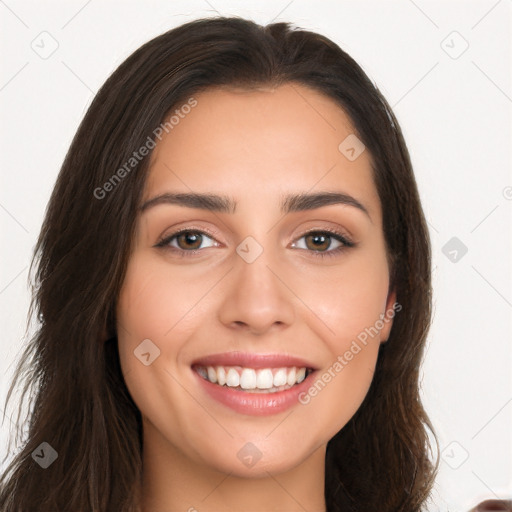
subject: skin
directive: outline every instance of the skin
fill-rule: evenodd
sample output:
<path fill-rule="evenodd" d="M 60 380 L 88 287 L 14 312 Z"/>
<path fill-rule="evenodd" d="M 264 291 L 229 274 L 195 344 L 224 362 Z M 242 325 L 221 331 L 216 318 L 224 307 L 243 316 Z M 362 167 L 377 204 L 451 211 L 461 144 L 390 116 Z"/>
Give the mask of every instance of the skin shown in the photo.
<path fill-rule="evenodd" d="M 372 379 L 380 343 L 387 340 L 392 324 L 390 319 L 307 405 L 297 404 L 282 413 L 257 417 L 238 413 L 206 396 L 190 366 L 193 360 L 210 354 L 231 351 L 290 354 L 307 359 L 324 374 L 360 334 L 391 309 L 396 297 L 390 290 L 380 201 L 372 179 L 371 158 L 367 150 L 351 162 L 337 148 L 354 130 L 348 117 L 332 100 L 300 84 L 253 91 L 209 90 L 196 96 L 198 104 L 158 143 L 153 153 L 143 201 L 167 192 L 200 192 L 226 195 L 238 201 L 236 213 L 222 213 L 163 203 L 140 212 L 130 259 L 117 307 L 119 353 L 128 389 L 142 414 L 144 431 L 142 503 L 144 512 L 197 511 L 324 511 L 324 461 L 327 442 L 348 422 L 364 400 Z M 281 215 L 279 205 L 283 194 L 334 191 L 350 194 L 366 207 L 369 215 L 351 205 L 337 204 Z M 332 257 L 316 258 L 314 253 L 331 251 L 342 245 L 333 237 L 316 250 L 307 233 L 336 228 L 356 244 Z M 216 236 L 205 235 L 200 244 L 174 237 L 170 248 L 154 247 L 161 239 L 184 227 L 213 230 Z M 249 265 L 235 250 L 250 235 L 264 248 L 262 254 Z M 143 339 L 149 339 L 160 349 L 160 355 L 147 367 L 133 353 Z M 236 453 L 249 441 L 263 454 L 252 468 L 241 463 Z M 196 256 L 178 256 L 199 246 Z"/>

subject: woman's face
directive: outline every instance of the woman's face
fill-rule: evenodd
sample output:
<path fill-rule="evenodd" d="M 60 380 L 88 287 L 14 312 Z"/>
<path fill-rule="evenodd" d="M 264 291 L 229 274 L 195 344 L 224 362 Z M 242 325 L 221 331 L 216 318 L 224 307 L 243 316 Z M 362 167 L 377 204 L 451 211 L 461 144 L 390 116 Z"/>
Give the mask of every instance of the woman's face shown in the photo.
<path fill-rule="evenodd" d="M 289 470 L 313 456 L 349 421 L 364 399 L 373 377 L 379 346 L 389 335 L 394 294 L 388 294 L 389 278 L 379 198 L 373 182 L 370 155 L 357 144 L 349 118 L 332 100 L 304 86 L 290 84 L 273 89 L 249 92 L 212 90 L 197 95 L 191 108 L 178 109 L 172 128 L 157 143 L 152 158 L 132 251 L 117 307 L 117 329 L 122 370 L 129 390 L 144 419 L 144 448 L 234 475 L 255 476 Z M 193 199 L 192 194 L 215 196 L 208 199 Z"/>

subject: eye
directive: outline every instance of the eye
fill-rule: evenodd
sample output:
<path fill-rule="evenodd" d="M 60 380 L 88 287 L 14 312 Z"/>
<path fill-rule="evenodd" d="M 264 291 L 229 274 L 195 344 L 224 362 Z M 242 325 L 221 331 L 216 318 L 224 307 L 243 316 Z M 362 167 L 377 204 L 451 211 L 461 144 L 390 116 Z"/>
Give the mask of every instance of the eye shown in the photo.
<path fill-rule="evenodd" d="M 294 242 L 293 246 L 310 251 L 315 256 L 323 257 L 330 256 L 334 256 L 351 247 L 356 246 L 344 234 L 335 231 L 324 230 L 320 231 L 310 231 L 298 239 L 299 241 L 304 239 L 306 243 L 301 246 Z M 335 247 L 332 249 L 333 239 L 335 243 Z"/>
<path fill-rule="evenodd" d="M 167 236 L 156 244 L 156 247 L 168 248 L 180 252 L 182 256 L 187 252 L 194 254 L 197 250 L 218 245 L 207 232 L 200 230 L 183 229 Z M 202 247 L 202 244 L 205 239 L 208 239 L 214 242 Z"/>
<path fill-rule="evenodd" d="M 201 249 L 212 247 L 218 247 L 218 242 L 213 238 L 213 234 L 205 230 L 194 229 L 186 228 L 170 234 L 158 242 L 155 247 L 171 250 L 181 256 L 193 256 L 199 253 Z M 335 256 L 347 249 L 356 245 L 345 236 L 345 235 L 336 231 L 324 230 L 316 230 L 305 233 L 297 241 L 305 240 L 305 244 L 292 243 L 292 247 L 308 251 L 315 257 L 322 257 Z M 209 244 L 205 246 L 203 244 L 206 240 L 210 240 Z M 335 246 L 332 249 L 333 241 Z"/>

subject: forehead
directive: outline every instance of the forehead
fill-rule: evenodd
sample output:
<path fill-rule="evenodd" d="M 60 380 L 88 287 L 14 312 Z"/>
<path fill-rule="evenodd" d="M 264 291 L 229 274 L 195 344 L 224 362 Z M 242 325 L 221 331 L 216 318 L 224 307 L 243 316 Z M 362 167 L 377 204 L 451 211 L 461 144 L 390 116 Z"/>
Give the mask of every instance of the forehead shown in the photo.
<path fill-rule="evenodd" d="M 153 151 L 144 199 L 169 191 L 188 192 L 217 192 L 238 198 L 239 203 L 257 204 L 262 199 L 294 192 L 305 192 L 317 189 L 347 192 L 365 202 L 373 218 L 379 216 L 379 199 L 373 183 L 371 154 L 365 150 L 352 162 L 339 149 L 340 143 L 355 133 L 351 120 L 335 101 L 316 91 L 298 84 L 287 84 L 274 88 L 260 89 L 255 91 L 215 89 L 205 91 L 193 97 L 197 103 L 194 107 L 181 110 L 178 104 L 173 110 L 173 123 Z"/>

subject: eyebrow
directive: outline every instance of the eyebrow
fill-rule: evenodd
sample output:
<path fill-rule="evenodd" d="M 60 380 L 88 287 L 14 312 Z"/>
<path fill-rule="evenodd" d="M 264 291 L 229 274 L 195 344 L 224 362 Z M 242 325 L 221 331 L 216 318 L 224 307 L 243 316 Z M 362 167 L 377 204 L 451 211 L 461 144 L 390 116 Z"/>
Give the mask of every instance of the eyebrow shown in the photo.
<path fill-rule="evenodd" d="M 203 193 L 164 193 L 146 201 L 140 208 L 143 212 L 158 205 L 167 204 L 173 204 L 184 207 L 200 209 L 216 212 L 232 214 L 236 212 L 237 202 L 232 198 L 215 194 Z M 325 206 L 340 204 L 354 207 L 365 213 L 371 219 L 368 210 L 361 202 L 346 193 L 325 191 L 311 194 L 307 193 L 290 194 L 282 198 L 280 209 L 282 214 L 311 210 Z"/>

